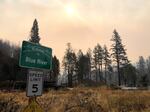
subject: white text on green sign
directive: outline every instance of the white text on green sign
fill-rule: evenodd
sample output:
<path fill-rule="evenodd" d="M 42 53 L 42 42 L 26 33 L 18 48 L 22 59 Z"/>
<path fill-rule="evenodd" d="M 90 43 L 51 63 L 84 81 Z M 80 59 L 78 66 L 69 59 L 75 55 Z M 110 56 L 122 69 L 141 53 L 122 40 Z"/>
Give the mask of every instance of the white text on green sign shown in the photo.
<path fill-rule="evenodd" d="M 47 69 L 51 69 L 52 65 L 52 49 L 47 47 L 42 46 L 38 44 L 33 43 L 25 41 L 23 41 L 22 46 L 22 48 L 20 56 L 20 66 L 28 68 L 36 68 Z"/>

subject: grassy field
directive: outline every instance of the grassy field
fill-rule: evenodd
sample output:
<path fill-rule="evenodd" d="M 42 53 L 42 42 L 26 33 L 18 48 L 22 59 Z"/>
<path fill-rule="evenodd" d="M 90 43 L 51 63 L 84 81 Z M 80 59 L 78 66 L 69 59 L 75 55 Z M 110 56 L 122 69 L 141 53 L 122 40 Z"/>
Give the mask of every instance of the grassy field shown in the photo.
<path fill-rule="evenodd" d="M 150 91 L 139 90 L 131 91 L 116 90 L 112 90 L 104 88 L 75 88 L 73 89 L 65 89 L 56 91 L 52 90 L 43 94 L 42 96 L 37 98 L 38 103 L 39 103 L 45 112 L 150 112 Z M 25 92 L 10 92 L 12 93 L 4 92 L 0 92 L 0 112 L 20 112 L 26 107 L 28 103 L 28 99 L 25 94 Z"/>

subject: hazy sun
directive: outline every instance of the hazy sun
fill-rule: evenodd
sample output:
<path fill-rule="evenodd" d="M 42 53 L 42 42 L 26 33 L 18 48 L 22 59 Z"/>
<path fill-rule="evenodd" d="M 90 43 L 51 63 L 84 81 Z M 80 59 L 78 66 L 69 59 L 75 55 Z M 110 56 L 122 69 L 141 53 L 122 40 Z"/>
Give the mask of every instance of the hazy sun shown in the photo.
<path fill-rule="evenodd" d="M 65 8 L 66 12 L 69 16 L 73 16 L 75 14 L 75 10 L 73 6 L 71 5 L 67 5 Z"/>

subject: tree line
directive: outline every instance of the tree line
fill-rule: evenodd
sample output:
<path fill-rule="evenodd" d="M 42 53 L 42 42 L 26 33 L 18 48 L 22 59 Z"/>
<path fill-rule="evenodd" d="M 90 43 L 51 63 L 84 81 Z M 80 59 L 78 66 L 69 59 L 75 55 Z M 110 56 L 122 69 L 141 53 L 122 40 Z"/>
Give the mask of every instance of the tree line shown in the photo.
<path fill-rule="evenodd" d="M 96 85 L 97 84 L 101 85 L 102 84 L 113 85 L 117 85 L 122 86 L 120 85 L 129 86 L 148 86 L 150 83 L 150 58 L 146 59 L 146 62 L 142 56 L 139 57 L 139 62 L 135 65 L 132 64 L 130 60 L 129 60 L 126 52 L 125 45 L 122 44 L 122 40 L 119 34 L 116 30 L 113 30 L 113 35 L 111 39 L 112 43 L 110 50 L 109 51 L 106 45 L 102 46 L 98 43 L 94 48 L 93 51 L 89 48 L 85 54 L 80 49 L 76 54 L 72 47 L 70 42 L 68 43 L 62 63 L 64 71 L 64 75 L 68 74 L 67 75 L 68 81 L 68 86 L 72 87 L 77 84 L 89 84 L 91 83 Z"/>
<path fill-rule="evenodd" d="M 150 58 L 149 56 L 146 60 L 141 56 L 139 57 L 139 61 L 134 65 L 131 63 L 127 56 L 125 45 L 122 44 L 122 40 L 121 37 L 117 31 L 118 30 L 113 30 L 113 37 L 109 40 L 113 42 L 110 49 L 108 49 L 106 45 L 103 46 L 100 44 L 95 45 L 94 49 L 89 48 L 85 54 L 83 53 L 81 49 L 76 53 L 75 52 L 71 45 L 71 43 L 67 43 L 67 47 L 63 58 L 62 64 L 64 75 L 66 76 L 67 80 L 67 84 L 70 88 L 71 87 L 82 84 L 93 85 L 99 85 L 103 84 L 112 85 L 117 85 L 122 86 L 120 85 L 131 86 L 146 86 L 150 85 Z M 16 45 L 11 44 L 9 41 L 6 41 L 0 40 L 0 88 L 5 87 L 5 84 L 9 87 L 14 87 L 15 83 L 18 81 L 26 81 L 28 70 L 27 68 L 21 68 L 19 65 L 19 61 L 20 47 Z M 45 77 L 47 81 L 53 81 L 57 82 L 58 81 L 58 77 L 60 74 L 60 63 L 58 58 L 54 55 L 52 58 L 52 70 L 50 70 L 46 71 L 46 73 Z M 28 41 L 41 45 L 40 41 L 41 39 L 39 35 L 39 29 L 37 20 L 35 19 L 32 26 L 30 34 L 30 37 Z M 3 82 L 7 82 L 7 85 L 6 83 Z"/>

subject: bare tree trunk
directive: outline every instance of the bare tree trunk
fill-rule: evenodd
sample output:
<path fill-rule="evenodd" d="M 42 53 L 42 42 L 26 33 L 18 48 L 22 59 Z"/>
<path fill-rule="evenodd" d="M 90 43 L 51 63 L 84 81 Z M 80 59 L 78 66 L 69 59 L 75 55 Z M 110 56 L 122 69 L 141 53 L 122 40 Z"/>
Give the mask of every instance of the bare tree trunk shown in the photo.
<path fill-rule="evenodd" d="M 100 70 L 101 78 L 101 82 L 103 79 L 102 78 L 103 74 L 102 67 L 102 61 L 100 67 L 101 67 Z"/>
<path fill-rule="evenodd" d="M 96 69 L 96 75 L 95 73 L 96 77 L 94 78 L 96 78 L 96 82 L 98 82 L 98 70 L 96 66 L 95 71 Z"/>
<path fill-rule="evenodd" d="M 106 64 L 105 66 L 105 83 L 107 83 L 107 77 L 106 74 L 107 76 L 106 71 Z"/>
<path fill-rule="evenodd" d="M 68 86 L 71 87 L 72 87 L 72 71 L 71 73 L 69 69 L 68 72 Z"/>
<path fill-rule="evenodd" d="M 118 84 L 120 87 L 121 83 L 120 72 L 120 66 L 119 61 L 117 61 L 117 65 L 118 77 Z"/>
<path fill-rule="evenodd" d="M 99 76 L 99 81 L 101 81 L 101 74 L 100 65 L 98 66 L 99 68 L 98 67 Z"/>

